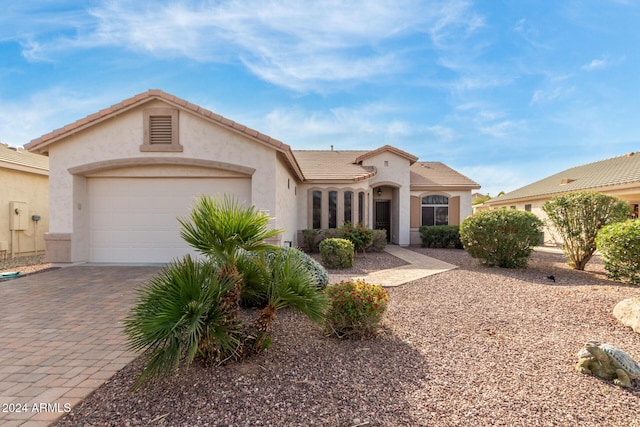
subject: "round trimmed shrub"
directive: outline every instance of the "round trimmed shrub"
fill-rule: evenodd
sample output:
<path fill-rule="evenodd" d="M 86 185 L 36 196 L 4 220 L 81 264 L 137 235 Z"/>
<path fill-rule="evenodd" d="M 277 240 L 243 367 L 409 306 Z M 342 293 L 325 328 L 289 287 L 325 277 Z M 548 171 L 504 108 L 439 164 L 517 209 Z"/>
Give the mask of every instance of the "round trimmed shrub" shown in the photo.
<path fill-rule="evenodd" d="M 615 223 L 602 228 L 597 235 L 596 240 L 596 247 L 603 257 L 604 266 L 609 279 L 625 281 L 636 285 L 640 285 L 640 220 L 628 220 L 624 222 Z"/>
<path fill-rule="evenodd" d="M 510 209 L 496 209 L 498 210 L 483 211 L 464 220 L 460 227 L 460 237 L 465 248 L 470 255 L 488 266 L 496 266 L 506 268 L 513 268 L 526 267 L 534 246 L 538 243 L 540 234 L 543 224 L 541 220 L 533 214 L 529 212 Z"/>
<path fill-rule="evenodd" d="M 354 245 L 349 240 L 338 238 L 329 238 L 322 241 L 319 246 L 322 262 L 325 267 L 332 269 L 348 268 L 353 266 L 354 254 Z"/>
<path fill-rule="evenodd" d="M 355 251 L 360 250 L 364 252 L 372 243 L 374 234 L 374 230 L 369 229 L 360 223 L 353 225 L 350 223 L 345 223 L 342 227 L 338 229 L 338 233 L 339 237 L 348 240 L 353 243 Z"/>
<path fill-rule="evenodd" d="M 325 327 L 326 331 L 341 338 L 361 338 L 370 337 L 376 334 L 383 316 L 387 308 L 389 294 L 382 286 L 370 284 L 361 279 L 352 281 L 343 281 L 337 284 L 330 285 L 324 290 L 330 301 L 329 309 L 325 315 Z"/>

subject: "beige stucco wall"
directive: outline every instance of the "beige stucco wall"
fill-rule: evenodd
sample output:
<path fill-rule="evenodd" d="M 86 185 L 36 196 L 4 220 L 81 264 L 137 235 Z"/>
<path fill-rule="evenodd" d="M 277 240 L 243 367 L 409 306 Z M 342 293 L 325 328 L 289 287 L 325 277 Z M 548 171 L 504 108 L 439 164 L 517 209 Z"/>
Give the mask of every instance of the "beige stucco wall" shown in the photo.
<path fill-rule="evenodd" d="M 360 191 L 365 193 L 365 208 L 364 206 L 365 218 L 364 225 L 370 226 L 367 213 L 369 209 L 366 198 L 369 197 L 370 190 L 368 181 L 360 181 L 352 183 L 303 183 L 299 184 L 297 198 L 297 226 L 299 230 L 312 228 L 312 223 L 311 200 L 313 191 L 318 190 L 323 192 L 322 204 L 323 208 L 322 213 L 322 218 L 323 228 L 325 228 L 328 221 L 327 215 L 328 211 L 328 191 L 334 191 L 338 192 L 337 217 L 337 227 L 344 225 L 344 200 L 343 196 L 344 192 L 350 191 L 354 193 L 353 207 L 354 217 L 357 218 L 357 195 Z"/>
<path fill-rule="evenodd" d="M 15 257 L 35 255 L 36 251 L 43 254 L 45 248 L 44 235 L 49 230 L 49 199 L 48 178 L 47 174 L 24 172 L 0 167 L 0 219 L 0 241 L 6 242 L 8 248 L 7 253 L 0 252 L 0 259 L 5 256 L 11 257 L 12 253 Z M 27 211 L 22 213 L 27 219 L 27 229 L 10 231 L 10 219 L 15 213 L 10 211 L 10 202 L 23 202 L 27 204 Z M 31 219 L 33 215 L 40 215 L 41 219 L 37 223 Z"/>
<path fill-rule="evenodd" d="M 423 190 L 411 190 L 411 196 L 418 198 L 418 209 L 420 209 L 421 198 L 430 195 L 442 195 L 451 198 L 459 197 L 459 208 L 458 225 L 466 218 L 472 215 L 472 190 L 460 191 L 461 190 L 450 191 Z M 419 232 L 419 227 L 410 227 L 410 236 L 411 244 L 421 244 L 421 240 Z M 450 215 L 453 213 L 450 209 Z M 421 210 L 418 214 L 421 215 Z"/>
<path fill-rule="evenodd" d="M 383 186 L 393 193 L 387 197 L 385 192 L 380 198 L 391 200 L 391 211 L 392 229 L 391 242 L 401 245 L 410 245 L 410 161 L 407 159 L 391 152 L 385 151 L 362 161 L 363 166 L 374 166 L 377 170 L 377 174 L 369 180 L 370 185 L 373 189 L 378 186 Z M 372 191 L 371 207 L 379 196 Z M 373 210 L 370 210 L 370 224 L 373 220 Z"/>
<path fill-rule="evenodd" d="M 299 183 L 280 156 L 276 156 L 276 181 L 275 185 L 276 193 L 276 214 L 273 223 L 274 227 L 280 229 L 284 229 L 284 231 L 280 236 L 280 240 L 278 243 L 284 245 L 288 242 L 293 246 L 297 246 L 297 226 L 298 222 L 297 197 Z"/>
<path fill-rule="evenodd" d="M 57 240 L 50 242 L 55 246 L 57 241 L 64 241 L 64 235 L 71 235 L 70 262 L 85 261 L 87 256 L 88 233 L 86 176 L 71 175 L 68 169 L 98 162 L 120 159 L 173 158 L 209 160 L 255 170 L 251 178 L 251 203 L 261 210 L 266 211 L 273 216 L 279 217 L 278 204 L 286 206 L 292 198 L 288 196 L 277 197 L 277 180 L 283 181 L 287 173 L 281 171 L 283 164 L 279 161 L 275 150 L 240 134 L 228 130 L 183 110 L 179 114 L 179 142 L 183 148 L 183 152 L 141 152 L 140 146 L 143 142 L 143 111 L 147 108 L 169 106 L 162 101 L 153 101 L 104 121 L 50 146 L 50 181 L 51 211 L 50 234 Z M 286 215 L 282 218 L 283 224 L 296 223 Z"/>

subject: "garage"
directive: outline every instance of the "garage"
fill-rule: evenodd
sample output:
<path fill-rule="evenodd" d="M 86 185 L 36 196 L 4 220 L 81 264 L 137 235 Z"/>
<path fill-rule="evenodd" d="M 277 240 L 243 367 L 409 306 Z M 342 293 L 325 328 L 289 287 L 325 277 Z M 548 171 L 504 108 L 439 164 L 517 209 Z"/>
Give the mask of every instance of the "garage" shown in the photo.
<path fill-rule="evenodd" d="M 189 253 L 196 253 L 180 238 L 180 225 L 176 218 L 187 216 L 194 201 L 201 194 L 211 195 L 232 194 L 240 202 L 251 202 L 251 178 L 192 178 L 134 178 L 125 178 L 88 178 L 87 183 L 89 210 L 89 261 L 94 262 L 119 263 L 165 263 Z"/>

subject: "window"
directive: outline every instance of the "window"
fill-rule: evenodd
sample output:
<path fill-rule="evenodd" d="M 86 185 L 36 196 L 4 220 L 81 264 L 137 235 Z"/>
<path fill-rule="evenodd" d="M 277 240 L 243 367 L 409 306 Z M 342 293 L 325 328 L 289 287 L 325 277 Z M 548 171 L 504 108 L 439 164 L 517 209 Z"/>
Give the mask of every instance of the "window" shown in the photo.
<path fill-rule="evenodd" d="M 449 201 L 448 197 L 439 195 L 430 195 L 422 198 L 422 220 L 421 224 L 426 226 L 443 225 L 448 225 L 448 216 L 449 212 L 448 207 Z"/>
<path fill-rule="evenodd" d="M 347 223 L 347 222 L 351 223 L 353 222 L 352 215 L 352 208 L 353 192 L 347 190 L 344 194 L 344 222 Z"/>
<path fill-rule="evenodd" d="M 321 229 L 321 223 L 322 201 L 322 191 L 313 191 L 313 196 L 312 194 L 313 202 L 312 214 L 313 218 L 313 229 Z"/>
<path fill-rule="evenodd" d="M 363 192 L 359 192 L 358 195 L 358 223 L 363 224 L 364 224 L 364 211 L 365 197 L 365 193 Z"/>
<path fill-rule="evenodd" d="M 524 210 L 528 212 L 531 212 L 532 208 L 532 205 L 530 204 L 525 204 L 524 206 Z"/>
<path fill-rule="evenodd" d="M 337 228 L 337 191 L 329 191 L 329 215 L 328 228 Z"/>
<path fill-rule="evenodd" d="M 170 108 L 150 108 L 143 111 L 143 143 L 140 147 L 140 151 L 147 152 L 164 152 L 168 151 L 175 152 L 179 152 L 183 151 L 183 147 L 179 144 L 178 137 L 178 110 Z"/>

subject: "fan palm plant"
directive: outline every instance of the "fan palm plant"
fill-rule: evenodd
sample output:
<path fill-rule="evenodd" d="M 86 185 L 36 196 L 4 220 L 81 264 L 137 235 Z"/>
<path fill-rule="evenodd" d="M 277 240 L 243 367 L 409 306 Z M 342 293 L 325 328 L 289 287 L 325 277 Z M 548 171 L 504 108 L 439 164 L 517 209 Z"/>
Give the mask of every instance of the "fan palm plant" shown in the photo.
<path fill-rule="evenodd" d="M 312 272 L 301 257 L 295 255 L 294 251 L 277 250 L 274 256 L 267 257 L 262 252 L 259 257 L 254 259 L 259 266 L 258 271 L 266 304 L 253 324 L 257 331 L 256 340 L 253 347 L 256 352 L 268 345 L 267 334 L 276 318 L 277 311 L 284 308 L 292 308 L 304 314 L 312 320 L 318 322 L 322 322 L 328 303 L 327 298 L 317 285 L 317 281 Z"/>
<path fill-rule="evenodd" d="M 213 198 L 209 196 L 203 196 L 198 198 L 188 218 L 177 218 L 182 226 L 181 237 L 190 245 L 198 251 L 217 263 L 220 267 L 219 274 L 220 278 L 225 279 L 229 278 L 234 281 L 234 285 L 224 296 L 221 302 L 229 323 L 237 323 L 240 297 L 242 290 L 242 279 L 237 267 L 239 258 L 246 255 L 247 251 L 259 251 L 276 246 L 267 244 L 266 240 L 275 236 L 284 230 L 269 229 L 269 217 L 257 210 L 256 206 L 240 206 L 236 200 L 226 195 L 222 198 Z"/>
<path fill-rule="evenodd" d="M 232 278 L 222 279 L 216 274 L 217 268 L 210 260 L 194 260 L 189 255 L 164 268 L 147 284 L 138 290 L 138 302 L 124 321 L 124 329 L 129 338 L 129 349 L 133 351 L 144 351 L 149 359 L 136 385 L 140 385 L 147 377 L 175 371 L 183 359 L 188 366 L 197 355 L 208 361 L 218 359 L 223 355 L 229 354 L 237 349 L 240 341 L 240 331 L 227 323 L 220 302 L 223 296 L 234 286 L 235 282 Z"/>

